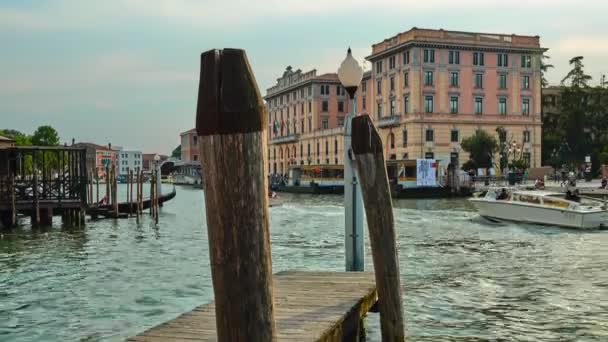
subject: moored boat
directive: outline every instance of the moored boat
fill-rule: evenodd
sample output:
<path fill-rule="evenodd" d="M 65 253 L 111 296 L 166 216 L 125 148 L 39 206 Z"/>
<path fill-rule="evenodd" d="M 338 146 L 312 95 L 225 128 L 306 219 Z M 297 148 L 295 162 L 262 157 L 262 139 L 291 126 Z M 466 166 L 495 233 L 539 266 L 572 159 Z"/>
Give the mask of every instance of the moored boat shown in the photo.
<path fill-rule="evenodd" d="M 582 229 L 591 229 L 608 227 L 608 209 L 605 203 L 596 199 L 579 196 L 575 194 L 533 190 L 523 190 L 491 189 L 482 197 L 469 199 L 476 208 L 481 216 L 494 221 L 509 221 L 558 226 Z"/>

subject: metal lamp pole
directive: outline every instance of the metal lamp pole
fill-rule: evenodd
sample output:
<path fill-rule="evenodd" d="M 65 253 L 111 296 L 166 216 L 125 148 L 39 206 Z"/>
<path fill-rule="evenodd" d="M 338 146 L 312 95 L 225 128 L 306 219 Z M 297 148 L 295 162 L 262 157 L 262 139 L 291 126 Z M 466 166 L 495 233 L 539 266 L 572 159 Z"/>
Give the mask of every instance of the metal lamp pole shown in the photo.
<path fill-rule="evenodd" d="M 345 223 L 345 267 L 346 271 L 363 271 L 364 267 L 363 200 L 354 161 L 354 153 L 351 152 L 351 144 L 352 120 L 356 114 L 355 96 L 358 86 L 361 81 L 363 71 L 351 54 L 350 47 L 346 58 L 337 72 L 341 82 L 349 95 L 350 100 L 349 104 L 350 108 L 345 120 L 344 139 L 344 152 L 343 161 L 344 165 Z"/>

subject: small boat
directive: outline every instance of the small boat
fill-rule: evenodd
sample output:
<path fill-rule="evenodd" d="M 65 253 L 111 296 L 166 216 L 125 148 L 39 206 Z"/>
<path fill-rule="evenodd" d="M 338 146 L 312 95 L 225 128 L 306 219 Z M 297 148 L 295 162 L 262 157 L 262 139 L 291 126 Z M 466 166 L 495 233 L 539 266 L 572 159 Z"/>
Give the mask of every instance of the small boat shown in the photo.
<path fill-rule="evenodd" d="M 173 184 L 174 182 L 174 180 L 172 176 L 170 175 L 162 175 L 161 178 L 161 183 L 166 184 Z"/>
<path fill-rule="evenodd" d="M 608 227 L 608 208 L 605 202 L 590 197 L 578 196 L 576 192 L 568 193 L 535 190 L 489 189 L 483 197 L 468 199 L 476 208 L 481 216 L 492 221 L 509 221 L 548 225 L 552 225 L 582 229 L 591 229 Z"/>
<path fill-rule="evenodd" d="M 170 193 L 164 194 L 158 197 L 158 203 L 161 207 L 164 203 L 173 199 L 176 195 L 176 189 L 174 188 Z M 118 202 L 119 212 L 125 213 L 129 213 L 129 206 L 131 205 L 134 212 L 137 204 L 134 202 L 128 203 L 130 202 Z M 94 206 L 90 208 L 89 207 L 90 211 L 109 210 L 113 210 L 112 206 L 108 204 L 103 204 L 98 206 Z M 142 210 L 146 210 L 150 208 L 151 204 L 150 198 L 142 199 Z"/>

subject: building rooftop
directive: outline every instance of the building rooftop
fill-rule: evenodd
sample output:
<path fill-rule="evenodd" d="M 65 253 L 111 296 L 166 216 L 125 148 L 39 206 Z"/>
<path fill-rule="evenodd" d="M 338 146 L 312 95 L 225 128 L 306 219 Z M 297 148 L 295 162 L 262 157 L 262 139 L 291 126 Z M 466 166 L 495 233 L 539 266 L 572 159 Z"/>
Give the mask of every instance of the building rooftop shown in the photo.
<path fill-rule="evenodd" d="M 98 150 L 110 150 L 106 144 L 106 146 L 100 145 L 94 143 L 84 142 L 80 142 L 73 145 L 75 147 L 79 147 L 92 148 Z"/>
<path fill-rule="evenodd" d="M 184 132 L 180 133 L 180 137 L 181 136 L 188 134 L 196 133 L 196 128 L 193 128 Z"/>
<path fill-rule="evenodd" d="M 425 29 L 414 27 L 407 31 L 403 32 L 372 45 L 372 54 L 366 58 L 371 59 L 385 52 L 391 51 L 406 45 L 426 45 L 430 46 L 434 45 L 468 47 L 496 49 L 529 51 L 540 52 L 547 51 L 540 47 L 540 36 L 472 32 L 454 31 L 439 29 Z"/>
<path fill-rule="evenodd" d="M 317 75 L 317 70 L 315 69 L 303 73 L 300 68 L 294 71 L 292 67 L 288 66 L 282 76 L 277 79 L 277 83 L 273 86 L 267 89 L 267 94 L 264 99 L 286 91 L 290 91 L 299 86 L 316 81 L 327 82 L 340 82 L 337 73 L 326 73 L 321 75 Z"/>
<path fill-rule="evenodd" d="M 4 136 L 0 136 L 0 141 L 7 142 L 14 142 L 14 140 L 10 138 Z"/>

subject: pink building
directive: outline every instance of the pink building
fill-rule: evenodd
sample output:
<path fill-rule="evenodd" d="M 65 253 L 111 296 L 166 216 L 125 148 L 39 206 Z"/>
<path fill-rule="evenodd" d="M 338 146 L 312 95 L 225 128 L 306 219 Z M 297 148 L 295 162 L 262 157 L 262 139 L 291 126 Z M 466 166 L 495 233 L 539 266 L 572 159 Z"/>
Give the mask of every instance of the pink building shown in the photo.
<path fill-rule="evenodd" d="M 199 139 L 196 130 L 194 128 L 187 131 L 180 133 L 181 143 L 181 161 L 200 161 L 199 152 Z"/>
<path fill-rule="evenodd" d="M 538 36 L 529 36 L 435 30 L 413 28 L 372 45 L 372 54 L 366 58 L 372 63 L 372 72 L 364 77 L 357 98 L 358 112 L 368 112 L 380 129 L 388 159 L 434 158 L 445 162 L 455 161 L 461 163 L 468 160 L 468 154 L 459 147 L 462 139 L 474 134 L 475 130 L 482 129 L 498 138 L 497 128 L 502 127 L 507 131 L 507 140 L 517 142 L 531 167 L 541 167 L 541 78 L 540 61 L 545 49 L 541 48 Z"/>
<path fill-rule="evenodd" d="M 269 163 L 268 170 L 273 173 L 287 173 L 289 165 L 300 164 L 336 164 L 341 163 L 341 157 L 338 157 L 338 150 L 341 150 L 342 142 L 338 145 L 337 139 L 331 132 L 341 132 L 345 116 L 349 109 L 348 104 L 348 97 L 338 78 L 336 73 L 329 73 L 317 76 L 316 69 L 304 73 L 299 69 L 295 71 L 288 66 L 282 76 L 277 79 L 277 84 L 268 89 L 265 97 L 268 120 Z"/>

